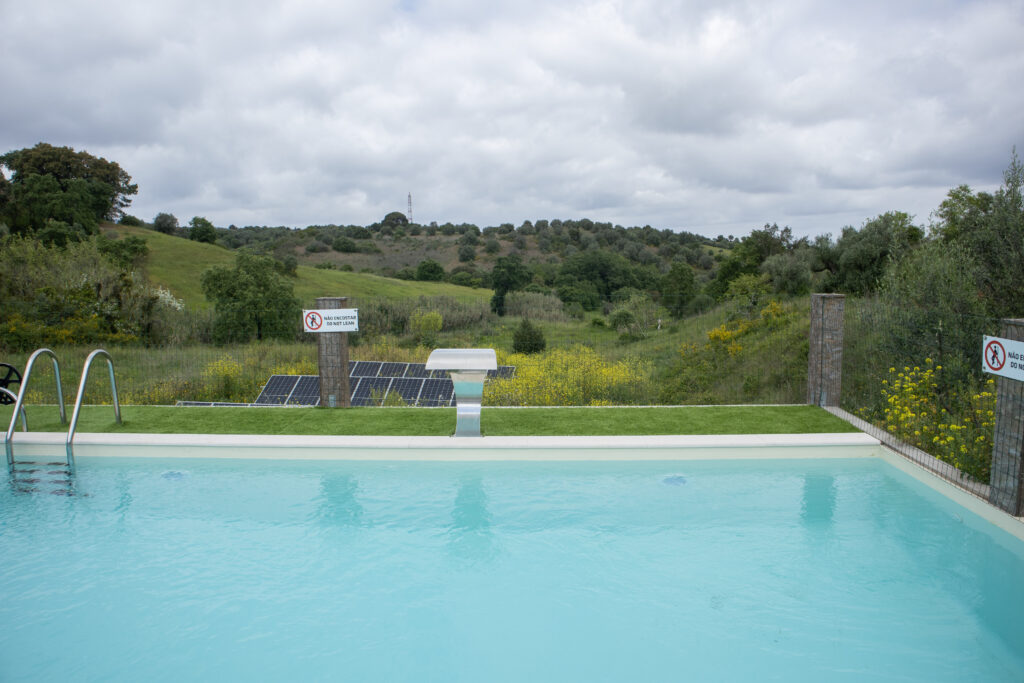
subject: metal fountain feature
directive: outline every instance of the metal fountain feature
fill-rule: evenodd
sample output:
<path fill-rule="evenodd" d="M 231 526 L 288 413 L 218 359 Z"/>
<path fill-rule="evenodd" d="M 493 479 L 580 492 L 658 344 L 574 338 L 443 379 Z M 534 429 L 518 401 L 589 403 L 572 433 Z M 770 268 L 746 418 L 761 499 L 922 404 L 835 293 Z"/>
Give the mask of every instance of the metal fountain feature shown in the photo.
<path fill-rule="evenodd" d="M 457 408 L 456 437 L 481 437 L 480 424 L 483 386 L 489 370 L 497 370 L 496 355 L 494 349 L 436 349 L 429 355 L 425 370 L 445 370 L 449 371 L 454 387 Z"/>

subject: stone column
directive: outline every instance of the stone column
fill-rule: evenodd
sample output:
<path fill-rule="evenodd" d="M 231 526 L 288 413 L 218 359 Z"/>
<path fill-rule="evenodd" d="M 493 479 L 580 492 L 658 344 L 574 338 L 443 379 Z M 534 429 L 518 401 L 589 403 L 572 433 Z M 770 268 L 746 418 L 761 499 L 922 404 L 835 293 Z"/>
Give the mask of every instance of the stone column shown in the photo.
<path fill-rule="evenodd" d="M 1020 516 L 1024 510 L 1024 489 L 1022 461 L 1022 448 L 1024 444 L 1024 382 L 1000 376 L 996 380 L 997 401 L 990 481 L 990 503 L 1013 515 Z M 1024 319 L 1003 319 L 1001 337 L 1017 341 L 1024 341 Z"/>
<path fill-rule="evenodd" d="M 318 360 L 320 383 L 320 407 L 350 407 L 347 332 L 318 333 Z M 335 309 L 346 308 L 347 297 L 321 297 L 316 299 L 316 309 Z"/>
<path fill-rule="evenodd" d="M 840 402 L 842 364 L 845 295 L 840 294 L 813 294 L 811 298 L 811 309 L 807 399 L 807 404 L 823 406 L 838 406 Z"/>

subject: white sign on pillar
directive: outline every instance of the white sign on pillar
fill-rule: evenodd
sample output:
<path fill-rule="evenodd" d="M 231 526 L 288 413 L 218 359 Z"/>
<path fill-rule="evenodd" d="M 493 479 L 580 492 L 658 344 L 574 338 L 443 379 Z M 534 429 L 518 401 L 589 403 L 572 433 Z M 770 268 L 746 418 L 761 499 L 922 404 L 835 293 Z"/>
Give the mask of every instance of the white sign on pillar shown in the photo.
<path fill-rule="evenodd" d="M 314 333 L 339 332 L 358 332 L 358 309 L 325 309 L 321 310 L 303 310 L 303 323 L 305 332 Z"/>
<path fill-rule="evenodd" d="M 983 370 L 989 373 L 1017 380 L 1024 381 L 1024 342 L 996 337 L 985 336 L 983 340 Z"/>

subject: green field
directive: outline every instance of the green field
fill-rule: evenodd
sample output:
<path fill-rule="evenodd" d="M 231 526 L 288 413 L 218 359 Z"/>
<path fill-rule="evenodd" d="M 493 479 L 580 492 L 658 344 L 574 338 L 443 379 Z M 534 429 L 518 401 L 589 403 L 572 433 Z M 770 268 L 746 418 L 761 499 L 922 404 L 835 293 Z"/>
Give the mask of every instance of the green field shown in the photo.
<path fill-rule="evenodd" d="M 234 263 L 236 253 L 219 246 L 197 242 L 140 227 L 117 225 L 105 225 L 104 232 L 127 236 L 136 236 L 146 240 L 149 251 L 145 267 L 148 276 L 153 284 L 164 287 L 191 308 L 206 309 L 209 305 L 202 292 L 200 282 L 203 271 L 214 266 L 231 267 Z M 413 298 L 421 296 L 448 296 L 465 301 L 488 301 L 492 294 L 491 290 L 462 287 L 446 283 L 409 281 L 383 277 L 371 274 L 318 269 L 299 265 L 294 282 L 294 293 L 303 306 L 312 306 L 316 297 L 329 296 L 399 298 Z"/>
<path fill-rule="evenodd" d="M 599 408 L 484 408 L 481 420 L 482 433 L 493 436 L 566 435 L 574 436 L 761 434 L 857 432 L 854 427 L 820 408 L 812 406 L 712 406 L 703 407 Z M 455 431 L 455 409 L 417 408 L 359 408 L 334 410 L 315 408 L 197 408 L 150 406 L 124 406 L 122 412 L 123 424 L 117 425 L 112 406 L 88 406 L 83 408 L 78 432 L 230 434 L 359 435 L 444 436 Z M 31 431 L 63 432 L 56 406 L 29 406 L 27 413 Z M 1 406 L 0 415 L 4 428 L 10 423 L 12 406 Z"/>

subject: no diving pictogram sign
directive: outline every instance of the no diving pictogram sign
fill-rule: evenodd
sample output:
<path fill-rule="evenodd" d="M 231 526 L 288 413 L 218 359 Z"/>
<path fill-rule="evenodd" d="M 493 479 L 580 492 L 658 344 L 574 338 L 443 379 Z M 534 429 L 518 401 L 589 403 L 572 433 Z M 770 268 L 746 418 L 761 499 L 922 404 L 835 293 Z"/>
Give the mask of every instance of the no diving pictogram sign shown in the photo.
<path fill-rule="evenodd" d="M 986 344 L 984 361 L 987 367 L 992 371 L 998 371 L 1002 369 L 1005 364 L 1006 358 L 1006 351 L 1002 344 L 997 340 L 991 340 Z"/>
<path fill-rule="evenodd" d="M 1024 382 L 1024 341 L 1019 341 L 1008 339 L 985 336 L 983 342 L 983 371 L 989 373 L 1018 380 Z"/>
<path fill-rule="evenodd" d="M 316 311 L 308 311 L 304 320 L 308 331 L 316 331 L 320 329 L 323 323 L 323 317 Z"/>

